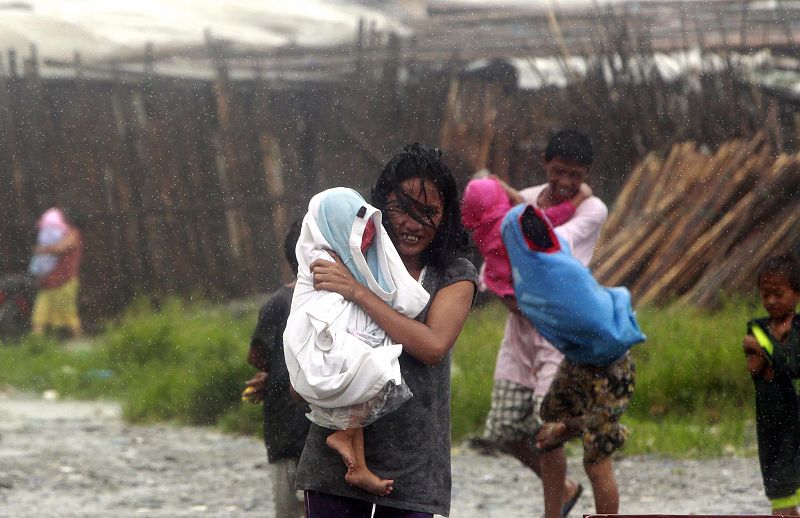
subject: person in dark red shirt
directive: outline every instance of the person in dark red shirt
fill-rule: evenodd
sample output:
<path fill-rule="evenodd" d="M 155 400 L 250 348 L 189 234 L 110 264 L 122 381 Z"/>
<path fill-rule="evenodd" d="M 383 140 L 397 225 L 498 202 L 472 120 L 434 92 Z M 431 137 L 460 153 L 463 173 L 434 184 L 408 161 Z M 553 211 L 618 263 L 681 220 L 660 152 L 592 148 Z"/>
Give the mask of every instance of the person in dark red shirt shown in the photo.
<path fill-rule="evenodd" d="M 62 210 L 67 229 L 63 236 L 58 242 L 48 245 L 38 245 L 33 249 L 33 254 L 52 254 L 58 256 L 55 267 L 48 273 L 37 280 L 38 293 L 35 300 L 31 319 L 33 335 L 42 335 L 47 330 L 67 329 L 73 337 L 81 336 L 81 324 L 77 304 L 79 285 L 79 273 L 83 250 L 83 238 L 78 221 L 70 211 Z"/>

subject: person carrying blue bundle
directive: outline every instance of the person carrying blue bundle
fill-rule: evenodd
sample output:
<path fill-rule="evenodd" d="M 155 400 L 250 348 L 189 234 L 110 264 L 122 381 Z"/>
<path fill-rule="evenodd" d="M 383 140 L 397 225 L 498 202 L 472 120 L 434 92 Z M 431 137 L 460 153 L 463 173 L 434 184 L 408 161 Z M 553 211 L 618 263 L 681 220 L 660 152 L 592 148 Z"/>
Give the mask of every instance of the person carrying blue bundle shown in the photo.
<path fill-rule="evenodd" d="M 610 455 L 624 444 L 628 431 L 619 421 L 629 402 L 633 392 L 635 375 L 634 365 L 628 351 L 632 346 L 645 340 L 636 320 L 628 290 L 622 287 L 608 288 L 598 284 L 589 270 L 572 256 L 568 242 L 553 231 L 553 226 L 541 210 L 531 205 L 517 205 L 507 213 L 501 226 L 501 235 L 511 264 L 516 302 L 520 310 L 551 343 L 565 356 L 542 404 L 541 415 L 545 422 L 537 436 L 537 447 L 543 451 L 559 448 L 572 437 L 582 433 L 584 448 L 584 466 L 592 484 L 598 513 L 617 513 L 618 494 Z M 608 502 L 611 508 L 605 510 L 603 502 Z"/>
<path fill-rule="evenodd" d="M 379 478 L 366 466 L 363 427 L 395 410 L 413 395 L 402 380 L 399 359 L 404 347 L 391 339 L 360 306 L 347 300 L 340 294 L 315 288 L 313 263 L 319 259 L 342 262 L 356 280 L 401 314 L 413 319 L 426 307 L 430 297 L 427 291 L 408 273 L 382 224 L 382 212 L 370 205 L 355 191 L 345 188 L 333 188 L 313 196 L 303 222 L 296 250 L 299 269 L 284 337 L 284 353 L 292 387 L 310 405 L 311 411 L 307 416 L 314 424 L 337 431 L 327 437 L 327 445 L 339 453 L 347 468 L 345 478 L 350 484 L 382 497 L 393 490 L 393 480 Z"/>
<path fill-rule="evenodd" d="M 632 396 L 635 375 L 633 363 L 627 351 L 633 345 L 644 340 L 632 310 L 628 291 L 623 288 L 606 288 L 599 285 L 584 264 L 571 251 L 579 246 L 573 235 L 554 225 L 550 217 L 558 217 L 532 203 L 511 206 L 521 200 L 518 193 L 498 178 L 472 180 L 465 190 L 463 213 L 467 216 L 465 224 L 473 233 L 473 239 L 485 260 L 487 287 L 500 296 L 513 312 L 524 316 L 543 337 L 564 355 L 538 410 L 543 422 L 536 431 L 535 440 L 540 458 L 549 462 L 548 473 L 544 478 L 546 516 L 553 517 L 566 514 L 561 507 L 548 505 L 548 488 L 562 489 L 566 475 L 566 461 L 562 446 L 570 438 L 582 434 L 584 446 L 584 467 L 593 489 L 596 512 L 600 514 L 618 514 L 619 498 L 610 455 L 624 443 L 628 431 L 618 422 Z"/>

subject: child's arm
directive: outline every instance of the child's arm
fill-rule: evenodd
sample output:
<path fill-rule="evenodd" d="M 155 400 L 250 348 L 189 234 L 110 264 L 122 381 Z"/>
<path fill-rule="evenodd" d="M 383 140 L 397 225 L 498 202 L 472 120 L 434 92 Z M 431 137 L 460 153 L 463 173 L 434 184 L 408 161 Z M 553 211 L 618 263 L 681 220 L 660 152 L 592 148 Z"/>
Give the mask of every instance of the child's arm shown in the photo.
<path fill-rule="evenodd" d="M 247 363 L 260 371 L 269 372 L 269 356 L 267 353 L 268 346 L 262 341 L 258 339 L 253 339 L 248 351 Z"/>
<path fill-rule="evenodd" d="M 488 176 L 498 182 L 505 192 L 511 201 L 512 205 L 515 205 L 526 202 L 519 192 L 519 191 L 512 187 L 506 182 L 501 178 L 493 174 Z"/>
<path fill-rule="evenodd" d="M 568 239 L 577 246 L 580 243 L 594 243 L 598 237 L 601 229 L 607 218 L 608 214 L 608 208 L 599 200 L 592 198 L 597 202 L 586 203 L 590 197 L 585 197 L 580 204 L 580 211 L 576 210 L 575 215 L 562 225 L 557 225 L 559 235 Z M 574 198 L 567 203 L 573 203 Z"/>
<path fill-rule="evenodd" d="M 568 222 L 575 214 L 577 209 L 582 203 L 593 195 L 593 191 L 586 183 L 582 183 L 578 193 L 572 199 L 564 201 L 557 205 L 545 208 L 543 211 L 554 227 L 558 227 Z"/>
<path fill-rule="evenodd" d="M 266 396 L 266 384 L 270 374 L 270 365 L 274 352 L 271 348 L 280 342 L 280 338 L 285 328 L 288 316 L 286 307 L 279 298 L 273 297 L 260 310 L 256 327 L 252 336 L 247 357 L 247 363 L 259 371 L 247 382 L 243 398 L 253 402 L 258 402 L 264 400 Z"/>
<path fill-rule="evenodd" d="M 571 219 L 574 215 L 576 211 L 576 206 L 574 205 L 572 200 L 568 200 L 559 204 L 542 210 L 555 228 L 562 225 Z"/>
<path fill-rule="evenodd" d="M 581 203 L 593 195 L 593 191 L 586 183 L 582 183 L 578 193 L 571 199 L 563 202 L 557 205 L 545 208 L 543 211 L 555 228 L 569 221 L 574 215 L 576 210 Z M 489 177 L 497 181 L 506 193 L 511 201 L 512 205 L 517 205 L 526 201 L 519 191 L 512 187 L 502 179 L 495 175 L 489 175 Z"/>
<path fill-rule="evenodd" d="M 450 351 L 459 335 L 470 310 L 476 287 L 472 281 L 458 281 L 439 290 L 431 301 L 426 323 L 422 323 L 407 317 L 397 312 L 366 287 L 356 281 L 340 260 L 333 262 L 317 259 L 311 266 L 315 288 L 338 293 L 346 299 L 359 305 L 394 341 L 403 345 L 403 349 L 416 359 L 428 365 L 435 365 Z"/>
<path fill-rule="evenodd" d="M 580 204 L 593 196 L 593 192 L 590 186 L 586 183 L 582 183 L 577 194 L 569 201 L 576 210 Z"/>
<path fill-rule="evenodd" d="M 255 403 L 263 401 L 266 395 L 266 383 L 269 376 L 269 360 L 267 352 L 267 344 L 257 338 L 254 337 L 248 350 L 247 363 L 259 370 L 245 383 L 246 388 L 242 393 L 242 399 Z"/>
<path fill-rule="evenodd" d="M 260 371 L 252 375 L 254 376 L 245 383 L 246 387 L 242 394 L 242 399 L 250 402 L 257 403 L 264 400 L 266 395 L 266 384 L 268 377 L 268 372 Z"/>
<path fill-rule="evenodd" d="M 746 360 L 747 369 L 751 376 L 756 377 L 760 376 L 769 381 L 773 378 L 774 372 L 768 360 L 766 353 L 753 335 L 746 335 L 743 341 L 742 345 Z"/>

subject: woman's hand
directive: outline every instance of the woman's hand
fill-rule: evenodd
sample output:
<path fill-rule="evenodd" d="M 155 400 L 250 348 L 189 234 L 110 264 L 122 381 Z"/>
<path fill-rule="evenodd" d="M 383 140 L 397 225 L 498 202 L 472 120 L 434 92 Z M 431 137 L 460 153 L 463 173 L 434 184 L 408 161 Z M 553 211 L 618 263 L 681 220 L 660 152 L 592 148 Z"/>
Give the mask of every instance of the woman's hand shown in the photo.
<path fill-rule="evenodd" d="M 337 293 L 349 301 L 356 301 L 359 291 L 364 288 L 353 276 L 340 259 L 334 252 L 329 251 L 330 255 L 334 258 L 333 262 L 322 259 L 318 259 L 311 263 L 310 268 L 313 280 L 313 285 L 315 289 L 328 291 Z"/>

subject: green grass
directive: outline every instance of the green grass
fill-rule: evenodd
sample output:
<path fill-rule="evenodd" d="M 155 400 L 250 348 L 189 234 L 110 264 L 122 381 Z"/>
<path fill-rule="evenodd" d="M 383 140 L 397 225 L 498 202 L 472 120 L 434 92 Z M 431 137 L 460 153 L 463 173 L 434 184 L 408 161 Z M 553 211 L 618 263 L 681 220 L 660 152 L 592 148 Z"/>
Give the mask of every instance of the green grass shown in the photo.
<path fill-rule="evenodd" d="M 116 399 L 122 402 L 124 415 L 129 421 L 141 423 L 167 421 L 188 424 L 215 424 L 227 414 L 240 412 L 240 394 L 245 380 L 250 378 L 254 370 L 245 361 L 250 335 L 255 324 L 255 312 L 235 317 L 230 311 L 201 304 L 187 304 L 177 300 L 170 300 L 157 312 L 141 301 L 136 303 L 117 324 L 108 324 L 108 330 L 94 340 L 91 347 L 70 350 L 51 340 L 29 337 L 17 344 L 0 346 L 0 385 L 11 385 L 23 390 L 37 392 L 52 389 L 69 398 L 101 398 Z M 256 432 L 260 419 L 252 419 L 236 428 L 240 431 Z"/>
<path fill-rule="evenodd" d="M 752 317 L 747 302 L 731 303 L 721 311 L 711 314 L 676 305 L 665 309 L 646 309 L 639 314 L 640 325 L 649 338 L 645 343 L 634 348 L 634 354 L 637 364 L 637 378 L 636 397 L 630 412 L 640 417 L 656 417 L 669 414 L 688 415 L 707 413 L 712 416 L 751 407 L 752 383 L 746 371 L 741 346 L 747 320 Z"/>
<path fill-rule="evenodd" d="M 50 340 L 28 337 L 16 344 L 0 344 L 0 385 L 36 392 L 53 389 L 70 398 L 104 398 L 122 401 L 125 418 L 133 422 L 167 421 L 186 424 L 214 424 L 230 432 L 254 434 L 261 430 L 261 407 L 240 402 L 240 391 L 254 370 L 245 363 L 247 345 L 256 319 L 254 310 L 237 315 L 222 307 L 170 300 L 157 311 L 140 301 L 85 348 L 71 349 Z M 699 457 L 755 453 L 752 383 L 745 370 L 740 344 L 746 322 L 753 314 L 753 304 L 736 300 L 713 314 L 686 307 L 647 308 L 639 312 L 639 321 L 649 340 L 633 349 L 638 371 L 635 395 L 624 421 L 632 432 L 624 453 L 656 453 L 677 457 Z M 497 303 L 474 311 L 453 351 L 452 382 L 452 427 L 454 442 L 481 432 L 490 401 L 494 365 L 505 322 L 505 309 Z"/>
<path fill-rule="evenodd" d="M 472 434 L 482 428 L 490 405 L 494 370 L 497 353 L 503 334 L 506 311 L 503 306 L 496 304 L 477 311 L 468 319 L 453 352 L 451 379 L 452 394 L 451 409 L 451 426 L 454 441 L 458 441 Z"/>
<path fill-rule="evenodd" d="M 642 419 L 632 416 L 626 416 L 624 420 L 631 433 L 622 453 L 626 455 L 641 454 L 653 454 L 673 458 L 706 458 L 732 455 L 747 456 L 756 454 L 757 448 L 753 418 L 735 415 L 726 415 L 719 419 L 710 420 L 705 417 L 694 418 L 690 417 L 667 417 L 656 420 Z"/>

